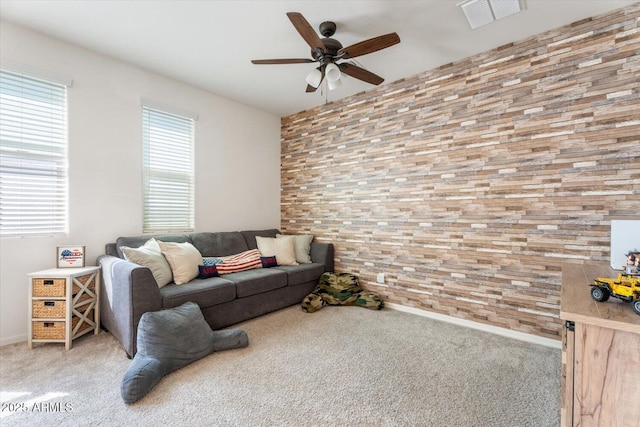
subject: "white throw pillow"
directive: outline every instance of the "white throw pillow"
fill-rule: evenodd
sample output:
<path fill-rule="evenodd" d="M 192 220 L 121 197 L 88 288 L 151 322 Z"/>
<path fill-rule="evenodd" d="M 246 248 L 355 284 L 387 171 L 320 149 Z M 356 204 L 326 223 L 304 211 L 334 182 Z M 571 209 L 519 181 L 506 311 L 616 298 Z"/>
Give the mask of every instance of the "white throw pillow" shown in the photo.
<path fill-rule="evenodd" d="M 294 235 L 286 236 L 288 235 L 277 234 L 276 238 L 290 237 L 294 237 L 294 246 L 296 261 L 303 264 L 310 263 L 312 262 L 310 255 L 310 246 L 312 241 L 314 237 L 313 235 Z"/>
<path fill-rule="evenodd" d="M 203 260 L 199 251 L 191 244 L 187 242 L 183 243 L 167 242 L 158 241 L 158 243 L 163 254 L 167 260 L 171 268 L 173 275 L 173 279 L 177 286 L 186 283 L 196 278 L 199 274 L 199 265 L 203 265 Z"/>
<path fill-rule="evenodd" d="M 280 238 L 273 238 L 256 236 L 256 241 L 258 249 L 263 257 L 268 256 L 275 256 L 278 265 L 298 265 L 296 258 L 294 246 L 295 242 L 293 236 L 287 236 Z"/>
<path fill-rule="evenodd" d="M 163 255 L 157 241 L 152 238 L 139 248 L 132 248 L 124 246 L 119 248 L 123 253 L 126 260 L 150 269 L 152 274 L 156 281 L 159 288 L 163 287 L 172 281 L 173 277 L 171 268 L 167 261 Z"/>

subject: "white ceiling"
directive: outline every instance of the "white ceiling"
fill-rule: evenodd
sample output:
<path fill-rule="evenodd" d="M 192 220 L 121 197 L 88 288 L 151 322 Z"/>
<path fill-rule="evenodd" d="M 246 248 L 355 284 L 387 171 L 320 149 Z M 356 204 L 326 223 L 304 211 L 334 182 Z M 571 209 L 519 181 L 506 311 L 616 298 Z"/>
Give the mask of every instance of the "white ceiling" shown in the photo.
<path fill-rule="evenodd" d="M 391 82 L 515 41 L 589 17 L 598 15 L 635 2 L 624 0 L 526 0 L 525 11 L 471 31 L 457 3 L 461 0 L 383 1 L 364 0 L 340 1 L 221 1 L 157 1 L 1 0 L 0 17 L 61 39 L 191 84 L 216 94 L 280 116 L 284 116 L 369 89 L 374 86 L 345 76 L 342 87 L 328 93 L 319 90 L 312 94 L 305 93 L 305 77 L 316 64 L 252 65 L 250 59 L 295 58 L 310 58 L 310 49 L 294 28 L 285 13 L 290 11 L 301 12 L 316 30 L 321 22 L 329 20 L 337 23 L 335 38 L 345 46 L 394 31 L 399 34 L 402 43 L 356 59 L 361 66 Z"/>

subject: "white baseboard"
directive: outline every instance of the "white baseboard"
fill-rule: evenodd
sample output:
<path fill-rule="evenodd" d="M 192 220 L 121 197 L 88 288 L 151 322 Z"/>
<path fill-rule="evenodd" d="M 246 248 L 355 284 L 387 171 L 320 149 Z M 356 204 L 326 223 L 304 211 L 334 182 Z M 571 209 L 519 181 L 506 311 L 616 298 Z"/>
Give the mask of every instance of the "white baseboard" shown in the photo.
<path fill-rule="evenodd" d="M 535 344 L 557 349 L 561 349 L 561 341 L 526 333 L 481 323 L 445 315 L 416 308 L 404 306 L 399 304 L 385 302 L 385 306 L 391 309 L 405 312 L 433 319 L 491 333 Z"/>
<path fill-rule="evenodd" d="M 393 303 L 385 302 L 385 307 L 395 310 L 409 313 L 433 319 L 495 334 L 552 348 L 561 349 L 561 341 L 503 328 L 450 316 Z M 0 346 L 3 346 L 27 341 L 27 334 L 0 338 Z"/>
<path fill-rule="evenodd" d="M 25 342 L 25 345 L 28 338 L 28 336 L 26 333 L 20 335 L 8 337 L 4 337 L 0 338 L 0 346 L 4 346 L 21 342 Z"/>

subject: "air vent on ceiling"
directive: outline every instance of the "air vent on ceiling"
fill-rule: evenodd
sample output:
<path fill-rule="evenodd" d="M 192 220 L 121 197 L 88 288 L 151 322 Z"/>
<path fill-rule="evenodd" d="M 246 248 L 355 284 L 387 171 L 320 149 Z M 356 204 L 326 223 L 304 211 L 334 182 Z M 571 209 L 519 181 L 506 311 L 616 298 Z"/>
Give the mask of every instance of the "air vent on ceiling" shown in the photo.
<path fill-rule="evenodd" d="M 458 4 L 461 8 L 466 17 L 471 28 L 476 29 L 493 21 L 499 19 L 515 14 L 521 10 L 520 0 L 468 0 Z"/>

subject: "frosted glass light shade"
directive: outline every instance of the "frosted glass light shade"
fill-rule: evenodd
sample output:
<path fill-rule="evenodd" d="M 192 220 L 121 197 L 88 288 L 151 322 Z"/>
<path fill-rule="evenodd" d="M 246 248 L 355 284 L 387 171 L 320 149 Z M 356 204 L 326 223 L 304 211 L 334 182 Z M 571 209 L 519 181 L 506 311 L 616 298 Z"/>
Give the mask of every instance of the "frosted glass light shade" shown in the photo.
<path fill-rule="evenodd" d="M 342 85 L 341 79 L 339 77 L 337 80 L 333 80 L 327 79 L 327 83 L 329 90 L 333 90 L 338 87 Z"/>
<path fill-rule="evenodd" d="M 321 71 L 317 69 L 313 69 L 307 76 L 306 78 L 306 82 L 311 86 L 315 88 L 319 86 L 322 79 L 322 75 Z"/>
<path fill-rule="evenodd" d="M 328 81 L 335 81 L 339 80 L 341 74 L 340 70 L 337 65 L 333 63 L 328 63 L 330 64 L 326 65 L 325 71 L 325 75 L 326 75 Z"/>

